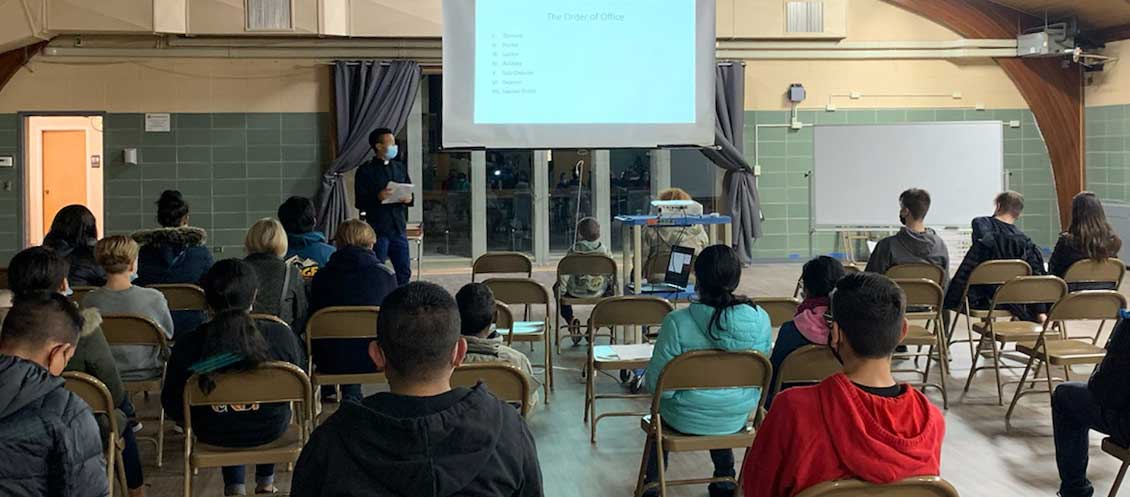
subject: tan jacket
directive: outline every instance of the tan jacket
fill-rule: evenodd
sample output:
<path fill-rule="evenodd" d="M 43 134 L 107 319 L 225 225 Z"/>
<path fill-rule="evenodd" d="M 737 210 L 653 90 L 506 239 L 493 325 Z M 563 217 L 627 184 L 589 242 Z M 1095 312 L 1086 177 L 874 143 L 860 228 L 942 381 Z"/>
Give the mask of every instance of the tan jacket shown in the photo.
<path fill-rule="evenodd" d="M 526 355 L 502 343 L 501 340 L 482 338 L 474 336 L 464 336 L 469 346 L 464 360 L 465 364 L 484 363 L 503 363 L 512 365 L 520 369 L 531 381 L 534 386 L 531 401 L 531 406 L 538 404 L 539 396 L 537 390 L 539 384 L 533 371 L 531 363 Z"/>

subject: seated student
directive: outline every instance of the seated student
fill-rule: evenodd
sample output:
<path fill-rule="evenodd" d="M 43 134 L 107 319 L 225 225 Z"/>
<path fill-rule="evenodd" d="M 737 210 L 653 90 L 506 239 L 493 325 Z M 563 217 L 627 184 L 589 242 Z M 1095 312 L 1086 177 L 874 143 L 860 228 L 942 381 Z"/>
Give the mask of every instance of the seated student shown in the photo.
<path fill-rule="evenodd" d="M 277 215 L 287 234 L 288 248 L 284 258 L 289 262 L 295 262 L 300 265 L 304 278 L 311 279 L 321 267 L 325 266 L 335 249 L 332 245 L 328 244 L 324 234 L 315 230 L 316 224 L 316 214 L 315 207 L 312 201 L 306 197 L 292 196 L 285 201 L 278 209 Z"/>
<path fill-rule="evenodd" d="M 1060 235 L 1049 261 L 1049 273 L 1064 278 L 1068 270 L 1074 263 L 1086 259 L 1101 261 L 1117 256 L 1122 246 L 1122 241 L 1107 221 L 1102 204 L 1094 193 L 1085 191 L 1078 194 L 1072 199 L 1071 220 L 1068 230 Z M 1104 290 L 1114 289 L 1115 284 L 1099 283 L 1073 283 L 1068 286 L 1071 291 L 1088 290 Z"/>
<path fill-rule="evenodd" d="M 101 315 L 124 314 L 144 317 L 153 321 L 170 340 L 173 336 L 173 324 L 167 302 L 162 293 L 156 290 L 133 285 L 131 281 L 136 275 L 139 245 L 127 236 L 117 235 L 104 238 L 97 243 L 95 250 L 96 259 L 107 275 L 107 284 L 84 295 L 83 307 L 97 309 Z M 164 365 L 157 348 L 141 345 L 121 345 L 110 347 L 123 380 L 132 381 L 151 379 L 160 376 Z"/>
<path fill-rule="evenodd" d="M 1101 363 L 1093 372 L 1088 382 L 1066 382 L 1057 386 L 1052 397 L 1052 411 L 1053 431 L 1057 466 L 1061 482 L 1059 493 L 1060 497 L 1090 497 L 1093 493 L 1093 486 L 1086 476 L 1088 463 L 1089 431 L 1093 430 L 1111 436 L 1117 445 L 1124 447 L 1130 446 L 1130 389 L 1125 388 L 1130 379 L 1130 320 L 1123 319 L 1115 328 L 1107 345 L 1106 354 Z"/>
<path fill-rule="evenodd" d="M 310 316 L 324 308 L 334 306 L 381 306 L 386 296 L 397 287 L 396 275 L 386 266 L 378 260 L 372 249 L 377 240 L 374 230 L 364 221 L 354 219 L 343 222 L 336 231 L 335 238 L 337 249 L 328 262 L 315 276 L 311 286 Z M 329 374 L 355 374 L 376 372 L 367 352 L 369 339 L 342 339 L 338 340 L 319 340 L 313 342 L 313 359 L 318 371 Z M 341 385 L 343 400 L 359 401 L 363 398 L 360 385 Z M 332 398 L 333 390 L 326 387 L 323 391 L 325 400 Z"/>
<path fill-rule="evenodd" d="M 827 345 L 830 331 L 825 317 L 830 305 L 829 295 L 834 289 L 836 284 L 846 273 L 841 261 L 828 256 L 819 256 L 809 261 L 803 266 L 801 279 L 803 287 L 802 292 L 804 299 L 798 307 L 793 320 L 785 323 L 781 326 L 772 350 L 771 361 L 774 375 L 771 385 L 775 385 L 781 364 L 790 353 L 806 345 Z M 766 409 L 771 405 L 772 396 L 767 396 L 766 401 Z"/>
<path fill-rule="evenodd" d="M 41 292 L 25 297 L 9 311 L 3 323 L 4 331 L 0 338 L 0 495 L 27 497 L 102 497 L 108 494 L 107 472 L 98 427 L 87 403 L 65 388 L 65 382 L 59 376 L 73 353 L 83 325 L 79 310 L 66 298 L 53 293 Z"/>
<path fill-rule="evenodd" d="M 829 346 L 844 365 L 844 372 L 833 376 L 814 386 L 791 388 L 778 395 L 744 460 L 744 497 L 791 497 L 816 484 L 833 480 L 854 478 L 877 484 L 888 483 L 914 476 L 938 475 L 944 428 L 943 415 L 921 392 L 904 384 L 897 384 L 891 373 L 891 356 L 907 331 L 904 295 L 898 286 L 886 277 L 871 273 L 847 274 L 839 281 L 831 298 L 833 325 Z"/>
<path fill-rule="evenodd" d="M 137 231 L 130 236 L 140 244 L 137 279 L 134 283 L 139 286 L 147 286 L 155 284 L 198 284 L 203 275 L 213 263 L 212 255 L 205 245 L 207 234 L 204 229 L 188 226 L 189 216 L 189 207 L 178 190 L 165 190 L 157 203 L 157 219 L 162 228 Z M 176 311 L 172 313 L 174 323 L 174 334 L 178 336 L 195 328 L 207 318 L 202 311 Z"/>
<path fill-rule="evenodd" d="M 67 260 L 70 268 L 68 278 L 72 286 L 102 286 L 105 282 L 105 274 L 100 266 L 96 263 L 94 255 L 94 245 L 98 238 L 98 231 L 95 217 L 89 209 L 82 205 L 75 204 L 64 207 L 55 215 L 50 229 L 44 238 L 43 245 L 54 250 Z"/>
<path fill-rule="evenodd" d="M 524 354 L 502 343 L 501 336 L 494 330 L 493 321 L 496 306 L 492 291 L 484 283 L 469 283 L 461 288 L 455 296 L 459 311 L 462 335 L 467 344 L 467 352 L 464 363 L 485 363 L 500 362 L 515 366 L 536 384 L 536 380 L 529 358 Z M 537 404 L 538 394 L 535 387 L 531 400 L 532 404 Z"/>
<path fill-rule="evenodd" d="M 900 264 L 917 263 L 927 263 L 940 267 L 948 279 L 949 265 L 949 255 L 944 240 L 932 229 L 925 227 L 925 219 L 931 205 L 931 198 L 926 190 L 912 188 L 901 193 L 899 199 L 900 208 L 899 219 L 903 226 L 897 234 L 881 240 L 869 257 L 865 271 L 884 274 L 892 267 Z M 941 284 L 945 289 L 945 280 Z"/>
<path fill-rule="evenodd" d="M 612 290 L 606 275 L 583 275 L 565 276 L 560 283 L 564 285 L 565 296 L 579 298 L 593 298 L 607 295 Z M 576 226 L 578 239 L 573 247 L 569 249 L 568 254 L 607 254 L 608 252 L 600 240 L 600 225 L 593 217 L 587 217 L 580 220 Z M 581 323 L 574 316 L 572 305 L 560 305 L 560 312 L 563 318 L 570 323 L 570 329 L 572 333 L 579 333 Z"/>
<path fill-rule="evenodd" d="M 664 319 L 645 376 L 647 390 L 654 393 L 661 372 L 670 361 L 686 352 L 707 349 L 720 349 L 732 351 L 752 350 L 768 354 L 771 344 L 771 326 L 768 314 L 746 297 L 734 294 L 741 281 L 742 267 L 736 251 L 729 246 L 715 245 L 706 248 L 695 261 L 694 268 L 697 284 L 698 299 L 687 308 L 674 311 Z M 743 428 L 762 394 L 758 389 L 736 389 L 680 391 L 665 395 L 660 407 L 664 423 L 683 433 L 697 435 L 734 434 Z M 729 449 L 710 450 L 715 477 L 735 476 L 733 451 Z M 729 483 L 711 483 L 708 488 L 711 496 L 731 496 L 735 486 Z M 654 454 L 650 454 L 647 469 L 646 482 L 657 480 L 658 462 Z M 653 489 L 644 495 L 657 495 L 658 489 Z"/>
<path fill-rule="evenodd" d="M 1018 259 L 1027 262 L 1033 275 L 1047 275 L 1041 249 L 1014 224 L 1023 211 L 1024 201 L 1022 194 L 1010 191 L 999 194 L 996 198 L 996 214 L 991 218 L 983 217 L 975 219 L 972 224 L 977 238 L 965 256 L 946 292 L 944 307 L 948 310 L 956 310 L 963 306 L 961 299 L 964 288 L 972 271 L 981 263 L 993 260 Z M 990 285 L 978 285 L 969 289 L 970 304 L 977 310 L 989 307 L 995 288 Z M 1041 305 L 1006 306 L 1007 310 L 1020 319 L 1028 321 L 1041 322 L 1047 306 Z"/>
<path fill-rule="evenodd" d="M 277 316 L 289 325 L 297 334 L 303 331 L 308 309 L 306 282 L 295 265 L 285 262 L 283 258 L 287 250 L 287 237 L 282 225 L 274 219 L 266 218 L 255 222 L 247 233 L 244 244 L 247 255 L 244 261 L 254 268 L 260 284 L 255 303 L 255 312 Z"/>
<path fill-rule="evenodd" d="M 255 270 L 248 264 L 236 258 L 218 261 L 201 280 L 213 318 L 177 340 L 168 363 L 165 384 L 161 394 L 162 405 L 167 415 L 179 424 L 183 422 L 183 404 L 185 384 L 194 373 L 200 374 L 200 387 L 205 393 L 214 388 L 214 376 L 229 371 L 245 371 L 267 361 L 283 361 L 304 367 L 304 355 L 295 335 L 283 325 L 269 321 L 253 321 L 249 313 L 259 286 Z M 287 404 L 265 404 L 249 406 L 195 407 L 192 411 L 194 433 L 203 443 L 225 447 L 253 447 L 275 441 L 285 433 L 290 422 L 291 410 Z M 244 466 L 222 467 L 225 495 L 246 495 Z M 274 464 L 256 465 L 256 493 L 274 493 Z M 218 369 L 200 371 L 196 366 L 203 361 L 227 353 L 237 354 L 242 360 Z"/>
<path fill-rule="evenodd" d="M 97 309 L 88 308 L 80 311 L 83 320 L 78 342 L 64 370 L 86 373 L 101 381 L 107 387 L 116 408 L 114 414 L 117 424 L 121 428 L 124 445 L 123 457 L 127 478 L 127 483 L 132 495 L 144 495 L 144 478 L 133 427 L 135 423 L 128 423 L 126 419 L 135 417 L 134 408 L 123 385 L 112 351 L 100 327 L 102 319 Z M 9 285 L 14 295 L 14 303 L 18 305 L 20 300 L 44 293 L 58 293 L 68 297 L 72 293 L 66 277 L 68 272 L 68 262 L 57 253 L 45 247 L 31 247 L 16 254 L 9 263 Z M 108 421 L 100 420 L 103 431 L 108 428 Z"/>
<path fill-rule="evenodd" d="M 313 432 L 296 465 L 290 494 L 294 497 L 360 497 L 378 495 L 417 496 L 543 496 L 542 479 L 533 436 L 515 409 L 494 397 L 482 383 L 472 389 L 450 387 L 452 371 L 462 363 L 468 346 L 459 334 L 460 320 L 456 303 L 443 287 L 424 282 L 412 282 L 390 293 L 383 303 L 375 339 L 368 348 L 373 362 L 387 374 L 390 392 L 377 393 L 358 403 L 346 403 Z"/>

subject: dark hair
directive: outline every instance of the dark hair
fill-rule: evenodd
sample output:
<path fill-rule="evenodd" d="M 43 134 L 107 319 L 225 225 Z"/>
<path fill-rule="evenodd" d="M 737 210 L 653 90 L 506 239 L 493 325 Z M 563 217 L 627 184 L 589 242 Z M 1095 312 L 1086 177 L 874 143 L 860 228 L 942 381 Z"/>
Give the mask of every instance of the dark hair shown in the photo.
<path fill-rule="evenodd" d="M 1018 192 L 1012 191 L 1007 191 L 999 194 L 995 197 L 996 214 L 1006 213 L 1016 217 L 1020 216 L 1024 209 L 1024 196 Z"/>
<path fill-rule="evenodd" d="M 165 190 L 161 195 L 157 203 L 157 217 L 159 224 L 163 227 L 179 227 L 189 213 L 189 206 L 184 200 L 181 192 L 174 190 Z"/>
<path fill-rule="evenodd" d="M 455 296 L 460 317 L 462 335 L 473 336 L 477 335 L 489 326 L 493 321 L 496 306 L 493 294 L 489 287 L 482 283 L 469 283 L 461 288 Z"/>
<path fill-rule="evenodd" d="M 905 314 L 905 297 L 903 291 L 890 279 L 882 275 L 874 273 L 854 273 L 845 275 L 837 284 L 836 290 L 832 295 L 831 307 L 833 320 L 838 326 L 857 355 L 864 358 L 883 358 L 891 356 L 900 342 L 902 326 Z"/>
<path fill-rule="evenodd" d="M 742 266 L 737 254 L 733 248 L 723 245 L 713 245 L 704 249 L 696 259 L 694 266 L 698 296 L 697 302 L 715 308 L 707 327 L 707 333 L 714 341 L 720 338 L 713 333 L 716 329 L 723 330 L 721 321 L 725 310 L 738 305 L 756 306 L 749 298 L 733 294 L 740 282 Z"/>
<path fill-rule="evenodd" d="M 599 239 L 600 235 L 600 226 L 598 221 L 595 218 L 587 217 L 580 220 L 577 225 L 578 236 L 581 240 L 588 241 L 595 241 Z"/>
<path fill-rule="evenodd" d="M 228 356 L 229 360 L 221 362 L 221 366 L 198 372 L 199 387 L 205 393 L 211 393 L 215 387 L 215 375 L 227 372 L 244 371 L 253 369 L 262 363 L 270 360 L 269 346 L 246 309 L 233 309 L 217 312 L 209 322 L 202 324 L 198 332 L 203 333 L 204 341 L 200 357 L 201 361 Z"/>
<path fill-rule="evenodd" d="M 44 244 L 51 246 L 59 242 L 64 242 L 73 248 L 94 246 L 98 238 L 98 233 L 96 220 L 92 212 L 85 206 L 78 204 L 73 204 L 62 208 L 54 217 L 50 228 L 44 239 Z"/>
<path fill-rule="evenodd" d="M 315 207 L 312 201 L 306 197 L 296 196 L 291 196 L 278 209 L 277 214 L 279 219 L 287 233 L 294 234 L 302 234 L 312 232 L 316 224 L 316 214 Z"/>
<path fill-rule="evenodd" d="M 3 332 L 0 336 L 0 344 L 17 344 L 39 350 L 53 342 L 73 344 L 77 343 L 85 321 L 77 306 L 67 298 L 57 293 L 42 291 L 25 295 L 16 301 L 3 320 Z"/>
<path fill-rule="evenodd" d="M 1071 206 L 1071 221 L 1067 232 L 1070 242 L 1089 259 L 1096 260 L 1104 260 L 1117 255 L 1122 245 L 1121 240 L 1107 221 L 1103 207 L 1098 197 L 1093 192 L 1085 191 L 1074 196 Z"/>
<path fill-rule="evenodd" d="M 259 283 L 255 270 L 251 265 L 239 259 L 227 259 L 216 262 L 201 278 L 200 284 L 205 293 L 206 301 L 211 310 L 217 314 L 230 310 L 239 310 L 246 311 L 252 307 Z"/>
<path fill-rule="evenodd" d="M 451 352 L 460 339 L 460 320 L 456 303 L 447 291 L 438 285 L 427 282 L 412 282 L 393 291 L 383 300 L 377 326 L 376 340 L 387 360 L 387 372 L 392 376 L 415 380 L 429 380 L 450 364 Z"/>
<path fill-rule="evenodd" d="M 835 288 L 836 284 L 845 274 L 845 269 L 841 262 L 833 257 L 825 256 L 819 256 L 804 264 L 801 277 L 806 297 L 827 297 Z"/>
<path fill-rule="evenodd" d="M 370 133 L 368 137 L 368 141 L 370 149 L 374 149 L 384 135 L 395 135 L 391 129 L 383 127 L 377 128 Z"/>
<path fill-rule="evenodd" d="M 53 250 L 38 245 L 21 251 L 10 260 L 8 270 L 8 280 L 9 288 L 18 300 L 23 295 L 39 292 L 57 292 L 62 286 L 69 272 L 69 262 Z"/>
<path fill-rule="evenodd" d="M 930 194 L 926 190 L 917 188 L 912 188 L 906 190 L 901 193 L 899 198 L 900 206 L 908 210 L 910 217 L 916 220 L 924 220 L 930 208 L 931 202 Z"/>

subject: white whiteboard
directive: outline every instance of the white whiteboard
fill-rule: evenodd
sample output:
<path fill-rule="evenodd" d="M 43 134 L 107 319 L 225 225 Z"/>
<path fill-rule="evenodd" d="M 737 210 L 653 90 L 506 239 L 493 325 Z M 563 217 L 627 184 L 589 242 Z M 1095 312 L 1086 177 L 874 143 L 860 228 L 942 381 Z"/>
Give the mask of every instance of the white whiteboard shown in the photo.
<path fill-rule="evenodd" d="M 969 226 L 973 217 L 992 214 L 994 197 L 1003 190 L 1003 127 L 1000 121 L 856 125 L 821 125 L 814 128 L 813 222 L 815 227 L 849 226 L 854 227 L 898 226 L 898 196 L 904 190 L 915 187 L 928 190 L 933 201 L 925 223 L 932 226 Z"/>

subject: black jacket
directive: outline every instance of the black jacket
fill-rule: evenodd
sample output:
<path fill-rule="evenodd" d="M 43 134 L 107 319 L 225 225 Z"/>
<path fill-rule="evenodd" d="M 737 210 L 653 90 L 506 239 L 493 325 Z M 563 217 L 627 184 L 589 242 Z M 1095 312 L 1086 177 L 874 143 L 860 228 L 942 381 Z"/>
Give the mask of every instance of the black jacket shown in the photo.
<path fill-rule="evenodd" d="M 1068 233 L 1061 233 L 1048 263 L 1050 273 L 1064 279 L 1069 268 L 1076 262 L 1087 259 L 1087 255 L 1079 250 Z M 1083 290 L 1107 290 L 1116 289 L 1114 283 L 1074 283 L 1068 285 L 1071 292 Z"/>
<path fill-rule="evenodd" d="M 254 312 L 274 315 L 287 322 L 296 333 L 302 332 L 307 316 L 308 307 L 306 282 L 297 266 L 286 262 L 282 259 L 268 254 L 253 254 L 246 257 L 245 261 L 255 269 L 259 282 L 259 288 L 254 306 Z M 286 294 L 282 294 L 285 286 Z"/>
<path fill-rule="evenodd" d="M 409 204 L 400 203 L 382 204 L 378 197 L 379 192 L 385 189 L 390 181 L 398 183 L 411 183 L 407 167 L 403 162 L 394 160 L 387 162 L 375 158 L 358 168 L 355 179 L 355 203 L 358 210 L 366 213 L 367 222 L 371 225 L 378 236 L 388 236 L 404 234 L 406 230 L 407 214 Z"/>
<path fill-rule="evenodd" d="M 138 261 L 138 279 L 133 283 L 141 287 L 156 284 L 199 284 L 202 277 L 213 264 L 213 257 L 206 246 L 207 236 L 205 229 L 185 226 L 176 228 L 163 228 L 138 231 L 132 234 L 132 238 L 141 245 Z M 194 329 L 205 321 L 206 317 L 203 312 L 189 311 L 173 311 L 174 328 L 175 338 Z"/>
<path fill-rule="evenodd" d="M 481 384 L 472 389 L 461 388 L 431 398 L 412 398 L 383 393 L 369 397 L 360 403 L 347 402 L 312 434 L 295 467 L 291 491 L 294 497 L 517 497 L 543 495 L 541 476 L 534 439 L 516 409 L 497 399 Z"/>
<path fill-rule="evenodd" d="M 334 253 L 327 264 L 314 277 L 311 288 L 310 316 L 322 308 L 334 306 L 379 306 L 387 295 L 398 287 L 394 273 L 378 261 L 373 251 L 362 247 L 345 247 Z M 339 340 L 320 340 L 313 343 L 314 362 L 321 372 L 332 374 L 351 374 L 371 372 L 376 370 L 368 354 L 368 339 L 343 339 Z M 374 338 L 376 330 L 372 330 Z"/>
<path fill-rule="evenodd" d="M 990 218 L 991 224 L 981 226 L 982 237 L 976 241 L 966 254 L 959 268 L 955 273 L 946 293 L 945 302 L 945 309 L 958 309 L 962 304 L 961 299 L 963 291 L 971 273 L 981 263 L 994 260 L 1013 259 L 1023 260 L 1030 266 L 1032 275 L 1046 275 L 1042 250 L 1026 235 L 1013 225 Z M 978 285 L 970 288 L 969 299 L 972 306 L 978 309 L 988 308 L 996 289 L 995 285 Z M 1025 306 L 1011 306 L 1006 308 L 1021 319 L 1033 321 L 1038 313 L 1046 312 L 1047 306 L 1040 304 Z"/>
<path fill-rule="evenodd" d="M 1130 442 L 1130 390 L 1126 386 L 1130 379 L 1130 320 L 1122 319 L 1115 328 L 1106 347 L 1106 354 L 1102 361 L 1096 368 L 1089 379 L 1088 386 L 1096 403 L 1101 407 L 1101 413 L 1106 425 L 1110 428 L 1110 434 L 1124 446 Z"/>
<path fill-rule="evenodd" d="M 44 240 L 43 245 L 53 250 L 68 261 L 69 265 L 68 282 L 71 287 L 90 286 L 96 287 L 104 285 L 106 281 L 106 275 L 103 269 L 95 260 L 93 246 L 79 246 L 73 245 L 67 241 L 55 238 L 49 234 Z"/>
<path fill-rule="evenodd" d="M 258 406 L 258 410 L 239 412 L 229 406 L 225 410 L 198 406 L 192 412 L 194 433 L 205 443 L 228 447 L 250 447 L 274 441 L 285 432 L 290 420 L 290 408 L 285 404 L 265 404 Z M 205 323 L 197 329 L 178 339 L 167 364 L 165 383 L 161 395 L 162 406 L 169 417 L 183 423 L 183 404 L 186 381 L 193 375 L 189 367 L 203 359 L 204 339 L 209 330 L 209 323 Z M 304 354 L 296 336 L 284 326 L 274 322 L 259 321 L 255 324 L 268 343 L 272 360 L 289 362 L 305 369 L 306 364 Z"/>
<path fill-rule="evenodd" d="M 38 365 L 15 357 L 0 355 L 0 495 L 7 497 L 102 497 L 108 495 L 108 482 L 99 429 L 89 408 L 80 398 L 64 388 L 65 382 Z"/>

